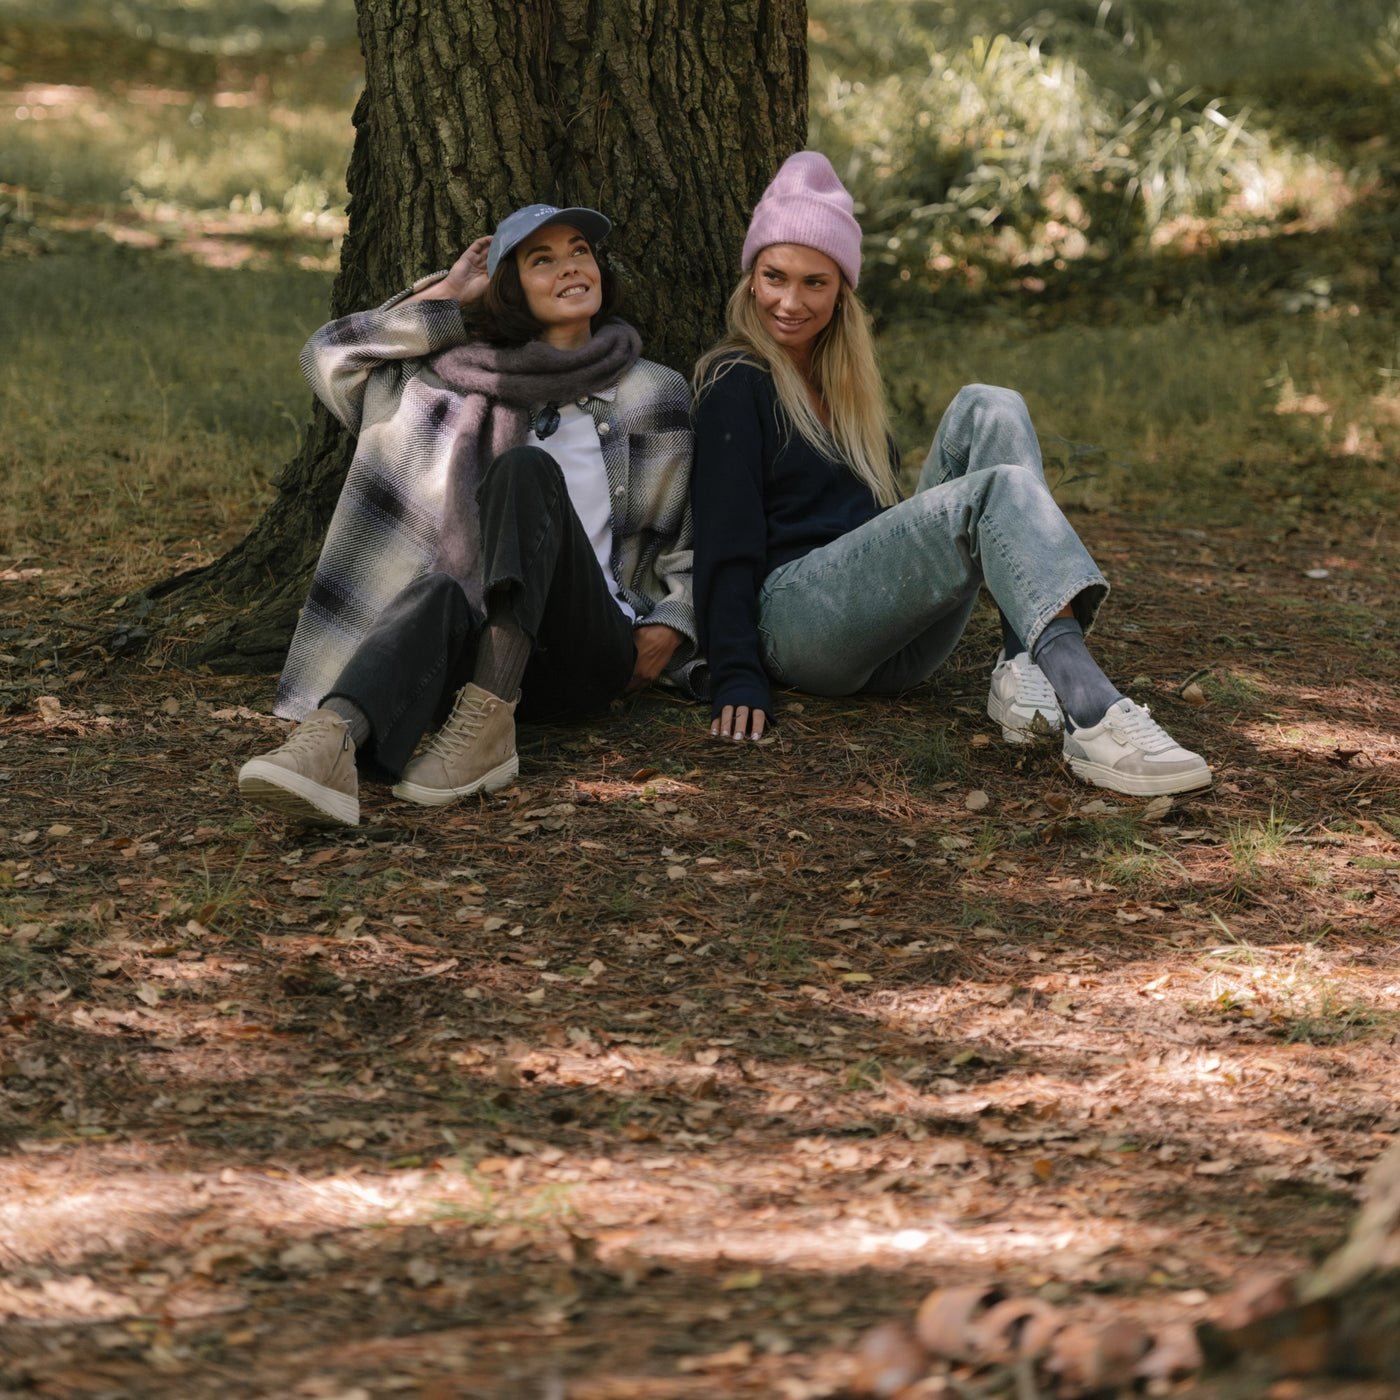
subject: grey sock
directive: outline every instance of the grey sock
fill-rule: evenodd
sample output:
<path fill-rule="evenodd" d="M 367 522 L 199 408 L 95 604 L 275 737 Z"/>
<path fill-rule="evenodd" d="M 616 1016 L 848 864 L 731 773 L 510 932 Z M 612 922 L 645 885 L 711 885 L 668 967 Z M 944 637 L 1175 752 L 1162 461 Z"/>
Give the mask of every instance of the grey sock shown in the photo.
<path fill-rule="evenodd" d="M 1002 646 L 1005 659 L 1009 660 L 1027 651 L 1025 643 L 1015 631 L 1005 614 L 999 612 L 1002 636 Z"/>
<path fill-rule="evenodd" d="M 1108 679 L 1088 652 L 1080 624 L 1072 618 L 1054 618 L 1046 627 L 1038 640 L 1033 659 L 1049 680 L 1072 724 L 1077 727 L 1090 727 L 1100 722 L 1109 707 L 1123 697 Z"/>
<path fill-rule="evenodd" d="M 335 695 L 325 698 L 320 707 L 329 710 L 343 718 L 347 724 L 350 736 L 357 749 L 361 749 L 370 737 L 372 731 L 369 719 L 361 709 L 351 700 L 343 696 Z"/>
<path fill-rule="evenodd" d="M 490 602 L 485 626 L 479 643 L 473 682 L 482 689 L 508 702 L 516 697 L 532 649 L 530 640 L 516 622 L 512 605 L 502 598 Z"/>

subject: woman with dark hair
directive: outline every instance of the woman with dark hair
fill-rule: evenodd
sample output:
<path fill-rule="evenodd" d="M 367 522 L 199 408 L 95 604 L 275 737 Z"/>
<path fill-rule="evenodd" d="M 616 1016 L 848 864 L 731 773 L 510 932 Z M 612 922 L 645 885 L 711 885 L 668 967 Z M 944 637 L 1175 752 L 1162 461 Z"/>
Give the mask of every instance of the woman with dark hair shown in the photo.
<path fill-rule="evenodd" d="M 300 361 L 318 396 L 359 440 L 277 690 L 274 713 L 302 722 L 282 746 L 243 765 L 238 786 L 247 800 L 294 820 L 355 826 L 359 814 L 357 768 L 393 780 L 395 796 L 427 806 L 502 787 L 516 776 L 515 715 L 545 722 L 578 717 L 661 679 L 691 693 L 698 662 L 691 585 L 689 393 L 681 375 L 641 358 L 638 333 L 615 315 L 620 300 L 614 279 L 595 250 L 612 225 L 596 210 L 531 204 L 470 245 L 448 272 L 435 274 L 379 307 L 333 321 L 310 338 Z M 420 754 L 410 756 L 434 720 L 442 725 Z"/>
<path fill-rule="evenodd" d="M 711 671 L 712 735 L 731 740 L 759 739 L 771 717 L 770 680 L 822 695 L 891 694 L 925 681 L 953 653 L 984 584 L 1000 609 L 1003 646 L 992 673 L 986 710 L 1009 743 L 1026 743 L 1038 733 L 1061 735 L 1065 761 L 1079 778 L 1121 793 L 1146 796 L 1188 792 L 1211 784 L 1210 768 L 1114 686 L 1089 653 L 1084 638 L 1109 587 L 1046 485 L 1036 433 L 1021 395 L 1004 388 L 975 384 L 962 389 L 944 414 L 912 496 L 901 501 L 884 394 L 867 316 L 856 295 L 862 239 L 850 196 L 824 155 L 802 151 L 786 160 L 755 209 L 741 255 L 743 271 L 727 306 L 727 336 L 698 362 L 695 478 L 696 594 L 702 641 Z"/>

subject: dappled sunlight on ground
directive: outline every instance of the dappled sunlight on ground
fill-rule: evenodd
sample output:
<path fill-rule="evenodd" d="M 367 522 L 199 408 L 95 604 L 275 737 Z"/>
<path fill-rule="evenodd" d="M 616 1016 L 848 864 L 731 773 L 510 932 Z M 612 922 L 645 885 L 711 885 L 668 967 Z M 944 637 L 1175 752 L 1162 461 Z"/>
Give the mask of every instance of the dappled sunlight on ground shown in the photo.
<path fill-rule="evenodd" d="M 27 778 L 2 790 L 6 924 L 0 938 L 0 1091 L 13 1117 L 0 1164 L 0 1234 L 9 1257 L 0 1303 L 30 1373 L 57 1378 L 65 1366 L 157 1377 L 149 1394 L 218 1394 L 220 1372 L 252 1366 L 262 1385 L 353 1385 L 368 1372 L 420 1385 L 449 1370 L 472 1395 L 527 1394 L 558 1368 L 574 1396 L 673 1395 L 832 1394 L 858 1328 L 903 1311 L 932 1284 L 996 1279 L 1092 1316 L 1193 1320 L 1247 1268 L 1299 1266 L 1341 1234 L 1358 1180 L 1393 1132 L 1400 851 L 1388 802 L 1394 658 L 1347 630 L 1327 646 L 1364 664 L 1316 671 L 1297 646 L 1319 615 L 1384 587 L 1389 553 L 1300 537 L 1250 561 L 1248 597 L 1223 603 L 1235 536 L 1160 533 L 1097 516 L 1085 528 L 1123 576 L 1094 644 L 1218 770 L 1214 791 L 1151 806 L 1073 783 L 1049 744 L 1014 752 L 994 740 L 981 709 L 991 628 L 979 623 L 938 686 L 894 702 L 836 703 L 782 696 L 776 742 L 739 751 L 707 742 L 698 710 L 650 699 L 588 727 L 522 730 L 522 782 L 496 798 L 424 815 L 368 788 L 359 832 L 293 833 L 243 814 L 231 783 L 237 764 L 284 732 L 264 711 L 266 681 L 184 675 L 162 639 L 198 634 L 194 617 L 148 611 L 146 664 L 111 663 L 57 619 L 43 644 L 58 661 L 28 706 L 0 721 L 0 761 Z M 52 608 L 70 584 L 62 570 L 9 569 L 11 616 Z M 1265 645 L 1215 652 L 1225 608 Z M 315 1319 L 298 1346 L 277 1317 Z"/>

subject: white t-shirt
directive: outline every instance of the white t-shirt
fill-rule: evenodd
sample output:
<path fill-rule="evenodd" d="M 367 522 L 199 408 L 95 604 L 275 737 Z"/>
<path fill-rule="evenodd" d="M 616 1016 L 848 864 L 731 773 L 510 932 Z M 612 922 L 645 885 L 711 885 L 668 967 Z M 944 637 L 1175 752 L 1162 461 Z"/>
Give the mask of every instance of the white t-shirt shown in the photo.
<path fill-rule="evenodd" d="M 560 428 L 543 440 L 536 436 L 532 420 L 524 445 L 540 448 L 550 454 L 562 471 L 571 503 L 587 535 L 600 568 L 618 606 L 628 618 L 635 620 L 636 615 L 611 572 L 612 518 L 606 469 L 595 423 L 584 401 L 560 405 Z M 615 398 L 615 388 L 599 392 L 597 397 L 607 400 Z"/>

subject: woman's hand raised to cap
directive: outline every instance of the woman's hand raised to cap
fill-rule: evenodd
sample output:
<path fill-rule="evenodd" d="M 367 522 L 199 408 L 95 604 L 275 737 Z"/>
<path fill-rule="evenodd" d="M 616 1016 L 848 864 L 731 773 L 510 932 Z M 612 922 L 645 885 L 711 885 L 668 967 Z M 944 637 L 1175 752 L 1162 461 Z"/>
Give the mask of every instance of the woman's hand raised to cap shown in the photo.
<path fill-rule="evenodd" d="M 487 258 L 492 239 L 492 235 L 485 235 L 475 240 L 458 258 L 444 277 L 403 301 L 407 302 L 432 299 L 452 299 L 465 306 L 479 300 L 484 293 L 489 281 L 487 273 Z"/>
<path fill-rule="evenodd" d="M 492 239 L 491 235 L 486 235 L 474 241 L 461 255 L 454 264 L 444 281 L 451 289 L 451 293 L 461 304 L 466 305 L 479 300 L 488 286 L 487 259 Z"/>

